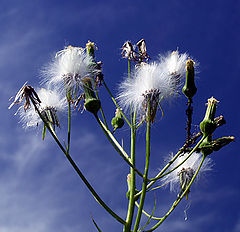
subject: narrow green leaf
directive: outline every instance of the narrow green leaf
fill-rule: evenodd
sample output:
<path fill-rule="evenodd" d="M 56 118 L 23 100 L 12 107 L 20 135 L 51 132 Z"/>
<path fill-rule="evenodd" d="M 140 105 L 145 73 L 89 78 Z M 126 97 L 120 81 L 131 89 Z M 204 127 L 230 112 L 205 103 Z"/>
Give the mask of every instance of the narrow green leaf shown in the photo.
<path fill-rule="evenodd" d="M 96 223 L 92 216 L 91 217 L 91 218 L 94 224 L 98 231 L 98 232 L 102 232 Z"/>
<path fill-rule="evenodd" d="M 45 137 L 47 128 L 45 124 L 44 123 L 43 130 L 42 138 L 44 141 Z"/>

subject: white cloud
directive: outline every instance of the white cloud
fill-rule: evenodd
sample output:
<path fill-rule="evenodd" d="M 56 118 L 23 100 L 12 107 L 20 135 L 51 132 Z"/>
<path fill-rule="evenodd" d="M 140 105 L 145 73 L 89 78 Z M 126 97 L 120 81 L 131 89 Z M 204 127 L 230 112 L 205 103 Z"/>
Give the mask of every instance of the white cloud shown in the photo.
<path fill-rule="evenodd" d="M 240 217 L 237 221 L 236 226 L 235 224 L 234 231 L 232 232 L 240 232 Z"/>
<path fill-rule="evenodd" d="M 67 162 L 62 153 L 55 144 L 52 138 L 48 135 L 45 142 L 41 140 L 41 134 L 35 135 L 35 131 L 28 132 L 24 131 L 20 131 L 21 135 L 15 133 L 14 140 L 0 135 L 3 146 L 1 149 L 0 164 L 7 164 L 7 169 L 2 169 L 0 176 L 0 206 L 1 210 L 0 217 L 0 232 L 28 232 L 32 231 L 41 232 L 51 232 L 57 230 L 60 232 L 65 232 L 88 229 L 92 223 L 90 218 L 91 212 L 97 220 L 101 219 L 101 225 L 111 228 L 112 217 L 105 215 L 104 220 L 106 223 L 102 224 L 103 217 L 101 215 L 102 210 L 89 193 L 84 185 Z M 119 174 L 120 165 L 105 167 L 106 160 L 101 159 L 101 155 L 107 153 L 111 147 L 107 146 L 102 146 L 101 139 L 98 139 L 94 133 L 85 133 L 82 131 L 79 140 L 72 140 L 72 151 L 80 168 L 85 170 L 87 178 L 94 182 L 94 186 L 102 197 L 111 205 L 110 201 L 115 199 L 115 196 L 106 194 Z M 88 158 L 88 155 L 93 156 L 90 163 Z M 101 169 L 97 176 L 95 171 Z M 118 204 L 114 201 L 115 209 Z M 82 153 L 86 148 L 88 152 Z M 119 183 L 114 184 L 120 188 Z M 7 145 L 11 147 L 8 151 Z M 121 206 L 117 211 L 121 211 Z M 98 162 L 92 165 L 94 161 Z M 79 216 L 75 215 L 77 211 Z M 81 146 L 81 151 L 78 150 Z M 95 157 L 98 155 L 99 159 Z"/>

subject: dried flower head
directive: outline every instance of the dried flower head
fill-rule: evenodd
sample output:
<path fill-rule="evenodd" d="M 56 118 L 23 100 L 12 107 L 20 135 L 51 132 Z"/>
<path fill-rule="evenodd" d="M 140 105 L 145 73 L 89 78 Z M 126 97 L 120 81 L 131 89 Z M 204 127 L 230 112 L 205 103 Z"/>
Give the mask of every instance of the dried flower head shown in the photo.
<path fill-rule="evenodd" d="M 11 109 L 13 105 L 21 103 L 24 99 L 25 101 L 24 107 L 23 107 L 25 111 L 31 107 L 30 100 L 31 99 L 36 105 L 40 103 L 42 103 L 41 102 L 37 94 L 34 89 L 34 88 L 29 85 L 28 86 L 26 81 L 24 84 L 18 92 L 15 97 L 13 102 L 12 102 L 8 108 L 9 109 Z"/>
<path fill-rule="evenodd" d="M 130 60 L 137 60 L 137 57 L 135 52 L 133 46 L 130 41 L 126 41 L 123 45 L 121 49 L 122 49 L 122 53 L 121 53 L 124 59 L 125 58 L 126 58 Z"/>
<path fill-rule="evenodd" d="M 140 62 L 144 60 L 146 60 L 150 58 L 148 54 L 147 53 L 146 44 L 144 39 L 142 39 L 135 45 L 137 45 L 139 53 L 139 58 Z"/>
<path fill-rule="evenodd" d="M 100 61 L 96 63 L 96 68 L 98 71 L 95 78 L 96 85 L 99 87 L 102 86 L 102 83 L 104 79 L 104 76 L 102 72 L 102 67 L 103 63 Z"/>
<path fill-rule="evenodd" d="M 45 119 L 47 122 L 51 123 L 54 128 L 56 124 L 59 128 L 60 124 L 57 115 L 57 113 L 64 112 L 67 108 L 67 103 L 66 98 L 61 96 L 56 90 L 51 90 L 42 88 L 37 91 L 38 95 L 41 100 L 41 104 L 38 105 L 38 108 L 41 114 Z M 23 123 L 23 127 L 28 128 L 26 127 L 31 127 L 38 126 L 42 121 L 38 114 L 33 107 L 26 112 L 22 110 L 20 110 L 19 115 L 20 113 L 21 122 Z"/>
<path fill-rule="evenodd" d="M 126 58 L 132 61 L 140 63 L 144 61 L 144 60 L 148 60 L 150 58 L 147 53 L 146 44 L 144 39 L 140 39 L 142 40 L 138 41 L 136 45 L 131 45 L 133 44 L 129 41 L 125 42 L 123 46 L 122 45 L 122 50 L 123 50 L 121 54 L 122 54 L 123 58 Z M 136 51 L 136 48 L 138 48 L 138 51 Z"/>
<path fill-rule="evenodd" d="M 188 154 L 187 153 L 182 156 L 178 157 L 176 161 L 170 166 L 170 169 L 172 169 L 180 164 L 181 164 L 178 168 L 173 171 L 167 175 L 163 177 L 161 181 L 165 185 L 169 183 L 170 185 L 170 190 L 173 191 L 177 191 L 180 187 L 183 192 L 187 186 L 190 182 L 192 178 L 199 166 L 203 157 L 201 153 L 198 153 L 194 152 L 182 165 L 181 163 L 185 160 Z M 204 162 L 198 174 L 201 175 L 201 173 L 212 170 L 213 163 L 211 158 L 206 157 L 208 158 L 205 158 Z M 173 157 L 172 153 L 167 159 L 166 162 L 170 162 Z"/>

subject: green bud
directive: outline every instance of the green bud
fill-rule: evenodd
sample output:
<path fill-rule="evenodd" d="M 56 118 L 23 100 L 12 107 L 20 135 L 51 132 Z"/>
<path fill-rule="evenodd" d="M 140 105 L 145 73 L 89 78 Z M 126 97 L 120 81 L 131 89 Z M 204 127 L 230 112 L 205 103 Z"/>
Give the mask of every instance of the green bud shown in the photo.
<path fill-rule="evenodd" d="M 97 99 L 92 87 L 92 83 L 90 78 L 87 77 L 82 80 L 83 84 L 83 88 L 85 96 L 85 101 L 84 106 L 86 110 L 94 114 L 97 114 L 101 106 L 101 103 L 99 99 Z"/>
<path fill-rule="evenodd" d="M 196 86 L 195 85 L 194 79 L 195 75 L 194 70 L 194 61 L 190 59 L 188 59 L 188 61 L 186 63 L 186 79 L 184 87 L 182 89 L 183 94 L 189 99 L 193 99 L 191 98 L 196 94 L 197 90 Z"/>
<path fill-rule="evenodd" d="M 218 102 L 215 98 L 211 97 L 212 98 L 208 99 L 207 108 L 204 119 L 203 120 L 200 124 L 200 129 L 204 136 L 208 136 L 212 134 L 216 128 L 216 124 L 214 120 L 215 115 L 216 111 L 216 105 L 219 101 Z"/>
<path fill-rule="evenodd" d="M 127 176 L 127 180 L 128 190 L 126 194 L 127 199 L 129 200 L 130 199 L 130 195 L 131 181 L 131 174 L 128 174 Z M 134 195 L 135 195 L 139 192 L 135 187 L 135 191 Z M 140 196 L 138 196 L 135 200 L 137 201 L 138 200 Z"/>
<path fill-rule="evenodd" d="M 116 109 L 115 116 L 112 120 L 111 123 L 114 129 L 115 130 L 123 127 L 124 123 L 124 121 L 122 117 L 121 113 L 119 109 Z"/>

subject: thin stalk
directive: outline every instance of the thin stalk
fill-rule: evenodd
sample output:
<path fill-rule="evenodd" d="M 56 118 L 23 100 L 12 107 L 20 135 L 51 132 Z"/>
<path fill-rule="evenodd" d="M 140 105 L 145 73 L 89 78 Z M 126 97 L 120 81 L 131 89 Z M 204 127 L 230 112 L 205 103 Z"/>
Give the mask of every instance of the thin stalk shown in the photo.
<path fill-rule="evenodd" d="M 149 214 L 144 210 L 142 210 L 142 213 L 146 215 L 146 216 L 150 218 L 151 216 L 151 219 L 158 220 L 159 220 L 163 219 L 158 217 L 152 216 Z M 139 208 L 139 204 L 135 201 L 135 205 Z"/>
<path fill-rule="evenodd" d="M 147 125 L 146 140 L 146 153 L 145 170 L 143 180 L 142 190 L 140 202 L 135 224 L 133 232 L 137 232 L 137 231 L 139 227 L 140 222 L 142 214 L 143 207 L 145 199 L 147 187 L 148 180 L 147 182 L 149 166 L 150 152 L 150 140 L 151 126 L 151 122 L 148 115 Z M 149 109 L 148 110 L 149 112 Z"/>
<path fill-rule="evenodd" d="M 92 187 L 88 181 L 74 162 L 69 154 L 65 154 L 68 160 L 77 173 L 89 190 L 94 197 L 97 202 L 111 215 L 119 222 L 124 225 L 125 225 L 126 222 L 111 209 L 100 197 L 96 192 L 93 187 Z"/>
<path fill-rule="evenodd" d="M 134 212 L 135 206 L 134 208 L 135 201 L 134 194 L 135 196 L 136 182 L 136 178 L 135 171 L 132 167 L 130 170 L 131 175 L 130 190 L 129 202 L 127 216 L 126 220 L 126 224 L 124 228 L 124 232 L 130 232 L 131 230 L 132 223 Z M 135 167 L 135 153 L 136 135 L 136 129 L 135 125 L 136 117 L 136 113 L 134 113 L 134 115 L 130 118 L 132 118 L 131 137 L 131 162 Z"/>
<path fill-rule="evenodd" d="M 111 92 L 107 86 L 105 81 L 103 80 L 102 82 L 110 96 L 115 105 L 119 110 L 121 113 L 121 114 L 129 126 L 130 128 L 131 126 L 131 124 L 125 115 L 122 111 L 120 107 L 113 96 Z"/>
<path fill-rule="evenodd" d="M 186 143 L 188 143 L 191 138 L 191 130 L 192 116 L 193 112 L 192 99 L 188 99 L 187 105 L 188 105 L 186 112 L 187 118 L 187 129 L 186 127 L 187 134 Z"/>
<path fill-rule="evenodd" d="M 97 115 L 94 115 L 97 121 L 107 138 L 112 145 L 118 153 L 124 160 L 128 165 L 134 169 L 139 176 L 143 177 L 143 174 L 137 169 L 135 167 L 132 163 L 131 160 L 128 155 L 124 150 L 120 144 L 117 141 L 113 135 L 105 126 L 102 122 Z"/>
<path fill-rule="evenodd" d="M 179 151 L 167 165 L 157 174 L 155 178 L 149 179 L 152 181 L 147 185 L 147 189 L 149 189 L 158 179 L 162 178 L 165 174 L 163 176 L 163 174 L 169 167 L 179 156 L 182 152 L 181 153 L 181 148 Z M 205 137 L 204 135 L 201 139 L 192 150 L 189 154 L 187 158 L 179 165 L 178 165 L 173 169 L 171 171 L 175 170 L 177 168 L 184 162 L 185 162 L 185 160 L 189 158 L 192 153 L 196 150 L 197 150 L 197 149 L 205 138 Z M 137 197 L 141 194 L 141 191 L 139 192 L 135 195 L 135 199 Z"/>
<path fill-rule="evenodd" d="M 141 122 L 137 124 L 136 129 L 138 129 L 145 121 L 146 120 L 141 120 Z"/>
<path fill-rule="evenodd" d="M 178 197 L 176 201 L 175 201 L 170 209 L 162 219 L 154 226 L 149 230 L 145 231 L 146 232 L 151 232 L 158 228 L 165 220 L 171 213 L 173 211 L 183 198 L 191 186 L 197 175 L 205 159 L 205 157 L 204 155 L 199 166 L 192 179 L 189 184 L 185 190 L 181 195 L 182 196 Z"/>
<path fill-rule="evenodd" d="M 69 154 L 70 147 L 70 143 L 71 131 L 71 103 L 72 102 L 68 101 L 68 133 L 67 148 L 67 153 Z"/>
<path fill-rule="evenodd" d="M 30 97 L 34 106 L 35 109 L 42 120 L 45 124 L 50 133 L 60 148 L 63 152 L 70 163 L 78 175 L 82 180 L 91 193 L 99 204 L 111 215 L 118 221 L 122 224 L 124 225 L 126 222 L 111 209 L 108 206 L 100 197 L 96 192 L 94 189 L 87 180 L 69 154 L 67 152 L 60 142 L 54 131 L 49 126 L 45 119 L 41 114 L 38 108 L 31 97 Z"/>
<path fill-rule="evenodd" d="M 160 175 L 158 179 L 159 179 L 167 175 L 175 170 L 179 167 L 188 159 L 189 159 L 192 154 L 198 147 L 202 142 L 203 141 L 205 137 L 202 137 L 202 138 L 199 142 L 194 148 L 194 149 L 191 150 L 191 152 L 189 152 L 188 156 L 180 163 L 175 167 L 169 171 L 161 175 Z"/>
<path fill-rule="evenodd" d="M 105 125 L 108 130 L 108 126 L 105 115 L 103 111 L 102 107 L 101 105 L 100 110 L 101 114 Z M 96 84 L 94 80 L 94 88 L 97 99 L 99 100 L 99 95 L 98 94 Z"/>

